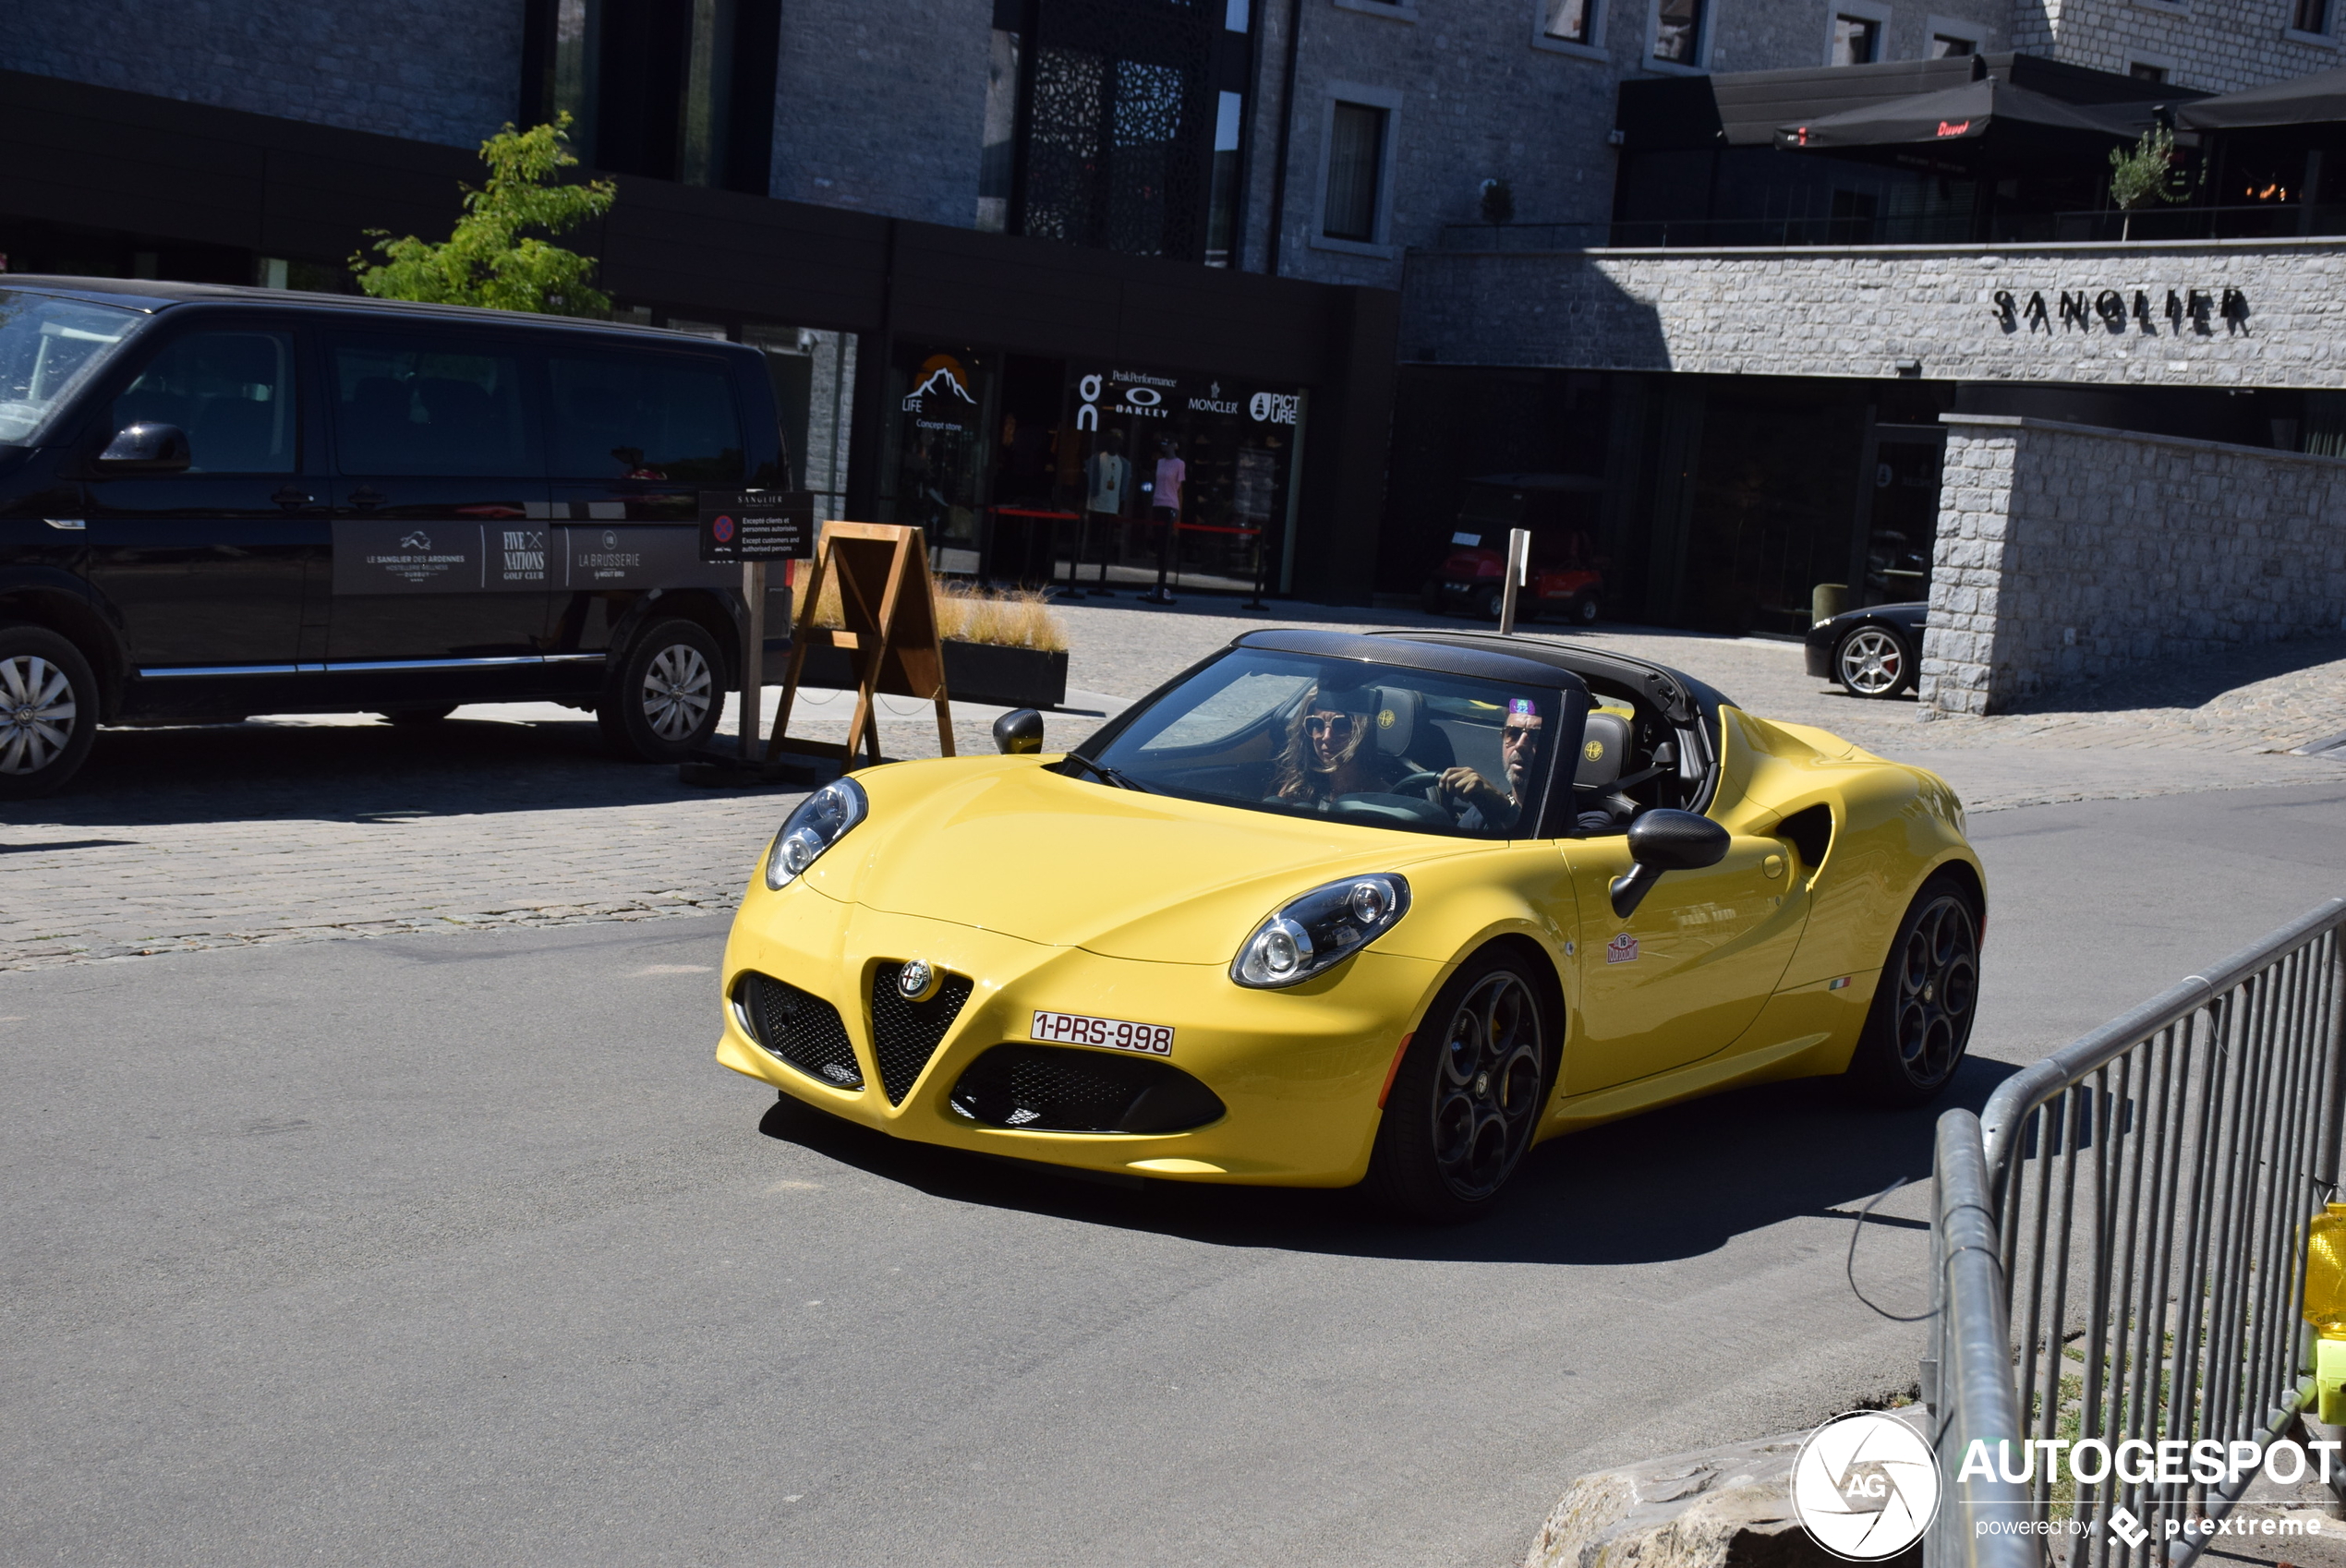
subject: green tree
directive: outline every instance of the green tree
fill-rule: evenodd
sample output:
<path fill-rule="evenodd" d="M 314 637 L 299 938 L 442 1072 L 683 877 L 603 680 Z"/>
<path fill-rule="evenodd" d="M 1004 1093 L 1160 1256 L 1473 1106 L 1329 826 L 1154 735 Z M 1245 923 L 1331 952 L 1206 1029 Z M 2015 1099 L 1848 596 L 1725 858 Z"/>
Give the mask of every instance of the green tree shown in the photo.
<path fill-rule="evenodd" d="M 571 116 L 564 112 L 553 122 L 518 132 L 511 123 L 481 145 L 480 155 L 491 171 L 483 187 L 464 187 L 464 211 L 445 243 L 430 244 L 413 235 L 393 238 L 383 230 L 368 230 L 379 264 L 362 249 L 348 263 L 365 293 L 376 297 L 592 317 L 608 317 L 611 300 L 590 284 L 595 260 L 552 244 L 540 235 L 558 235 L 610 211 L 616 187 L 606 180 L 569 186 L 553 182 L 559 170 L 577 164 L 565 141 Z"/>
<path fill-rule="evenodd" d="M 2131 212 L 2158 201 L 2179 202 L 2187 199 L 2191 191 L 2173 166 L 2174 139 L 2171 130 L 2157 127 L 2145 132 L 2132 150 L 2113 149 L 2109 155 L 2111 165 L 2110 193 L 2113 203 L 2129 215 L 2122 226 L 2122 238 L 2131 237 Z"/>

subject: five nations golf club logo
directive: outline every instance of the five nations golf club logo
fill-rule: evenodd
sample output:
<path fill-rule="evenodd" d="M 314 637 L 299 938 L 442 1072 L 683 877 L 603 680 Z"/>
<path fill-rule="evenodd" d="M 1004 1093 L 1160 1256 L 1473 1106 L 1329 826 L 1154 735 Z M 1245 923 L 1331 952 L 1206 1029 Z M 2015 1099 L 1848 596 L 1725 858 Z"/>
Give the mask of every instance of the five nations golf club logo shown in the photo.
<path fill-rule="evenodd" d="M 1891 1416 L 1858 1411 L 1818 1428 L 1803 1446 L 1792 1470 L 1791 1490 L 1795 1514 L 1811 1538 L 1832 1555 L 1853 1562 L 1875 1562 L 1896 1555 L 1919 1539 L 1930 1524 L 1940 1503 L 1941 1479 L 1930 1444 L 1910 1425 Z"/>

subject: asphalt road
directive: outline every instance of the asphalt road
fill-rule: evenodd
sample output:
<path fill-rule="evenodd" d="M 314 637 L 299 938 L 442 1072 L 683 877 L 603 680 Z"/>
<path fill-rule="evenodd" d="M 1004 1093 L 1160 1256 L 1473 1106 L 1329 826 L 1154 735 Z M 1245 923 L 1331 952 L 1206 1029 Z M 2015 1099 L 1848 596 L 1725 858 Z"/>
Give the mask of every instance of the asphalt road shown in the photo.
<path fill-rule="evenodd" d="M 1842 1277 L 1850 1207 L 1899 1176 L 1927 1176 L 1929 1117 L 1854 1111 L 1827 1085 L 1778 1085 L 1546 1145 L 1503 1215 L 1455 1233 L 1386 1227 L 1340 1195 L 1098 1186 L 913 1148 L 792 1114 L 710 1060 L 720 919 L 224 949 L 6 975 L 0 993 L 0 1562 L 213 1563 L 1287 1564 L 1507 1565 L 1569 1478 L 1593 1465 L 1789 1429 L 1910 1381 L 1920 1333 L 1858 1306 Z M 1981 1031 L 1957 1098 L 1976 1105 L 2008 1069 L 2346 887 L 2346 768 L 2336 784 L 2029 808 L 1975 818 L 1993 898 Z M 1921 1309 L 1920 1192 L 1905 1191 L 1867 1234 L 1858 1276 L 1885 1308 Z"/>

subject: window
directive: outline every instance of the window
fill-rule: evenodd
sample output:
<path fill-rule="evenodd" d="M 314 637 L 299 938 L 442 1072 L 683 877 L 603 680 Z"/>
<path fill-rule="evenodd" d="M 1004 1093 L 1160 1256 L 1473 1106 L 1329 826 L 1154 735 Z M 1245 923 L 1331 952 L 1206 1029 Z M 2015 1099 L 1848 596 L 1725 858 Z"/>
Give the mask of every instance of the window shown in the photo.
<path fill-rule="evenodd" d="M 1880 22 L 1870 18 L 1843 14 L 1834 16 L 1832 24 L 1829 64 L 1835 66 L 1872 63 L 1878 58 L 1880 30 Z"/>
<path fill-rule="evenodd" d="M 2145 62 L 2137 61 L 2129 65 L 2128 75 L 2134 79 L 2153 84 L 2164 84 L 2169 78 L 2168 67 Z"/>
<path fill-rule="evenodd" d="M 1699 64 L 1707 0 L 1657 0 L 1654 59 L 1693 67 Z"/>
<path fill-rule="evenodd" d="M 553 357 L 547 362 L 551 400 L 551 476 L 560 478 L 629 478 L 712 483 L 739 482 L 743 476 L 744 448 L 728 371 L 721 366 L 661 357 L 615 356 Z"/>
<path fill-rule="evenodd" d="M 1941 33 L 1933 35 L 1930 42 L 1929 58 L 1967 57 L 1977 54 L 1977 42 L 1970 38 Z"/>
<path fill-rule="evenodd" d="M 1387 110 L 1356 103 L 1337 103 L 1333 107 L 1324 230 L 1328 237 L 1373 244 L 1377 238 L 1377 207 Z"/>
<path fill-rule="evenodd" d="M 23 443 L 88 378 L 105 363 L 135 329 L 145 325 L 148 319 L 138 313 L 76 300 L 0 290 L 0 442 Z"/>
<path fill-rule="evenodd" d="M 1542 32 L 1545 37 L 1570 42 L 1588 43 L 1591 42 L 1594 0 L 1542 0 Z"/>
<path fill-rule="evenodd" d="M 1242 94 L 1231 91 L 1219 91 L 1213 154 L 1206 244 L 1204 259 L 1206 266 L 1230 266 L 1240 178 L 1240 147 L 1244 104 Z"/>
<path fill-rule="evenodd" d="M 517 358 L 488 345 L 462 341 L 401 338 L 344 343 L 334 348 L 334 423 L 340 472 L 352 475 L 414 476 L 519 476 L 538 473 L 525 417 Z"/>
<path fill-rule="evenodd" d="M 2299 32 L 2316 35 L 2327 35 L 2329 30 L 2329 0 L 2294 0 L 2292 10 L 2292 30 Z"/>
<path fill-rule="evenodd" d="M 115 399 L 112 412 L 114 430 L 139 421 L 174 425 L 186 433 L 191 448 L 193 472 L 280 474 L 295 471 L 296 436 L 290 336 L 280 332 L 221 332 L 191 335 L 165 347 L 140 376 Z"/>

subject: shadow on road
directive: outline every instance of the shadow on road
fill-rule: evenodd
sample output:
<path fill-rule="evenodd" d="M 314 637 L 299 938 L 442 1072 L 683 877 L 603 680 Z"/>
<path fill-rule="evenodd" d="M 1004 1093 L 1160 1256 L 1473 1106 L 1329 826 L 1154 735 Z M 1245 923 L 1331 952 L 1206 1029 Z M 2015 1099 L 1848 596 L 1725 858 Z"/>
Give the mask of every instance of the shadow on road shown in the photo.
<path fill-rule="evenodd" d="M 605 749 L 592 716 L 529 721 L 467 718 L 461 713 L 439 724 L 263 722 L 100 731 L 85 769 L 62 795 L 0 805 L 0 824 L 117 827 L 212 821 L 329 820 L 374 822 L 471 814 L 644 804 L 707 798 L 708 792 L 680 784 L 676 768 L 618 761 Z"/>
<path fill-rule="evenodd" d="M 1978 1109 L 2013 1067 L 1972 1057 L 1940 1101 L 1916 1111 L 1886 1112 L 1853 1104 L 1836 1080 L 1815 1080 L 1756 1087 L 1660 1111 L 1554 1140 L 1534 1151 L 1491 1217 L 1458 1228 L 1422 1227 L 1383 1220 L 1354 1191 L 1223 1187 L 1095 1177 L 895 1140 L 784 1099 L 764 1116 L 761 1132 L 937 1197 L 1227 1245 L 1409 1260 L 1602 1265 L 1662 1261 L 1708 1254 L 1735 1236 L 1799 1216 L 1841 1215 L 1900 1178 L 1929 1181 L 1935 1119 L 1948 1108 Z M 1878 1216 L 1875 1223 L 1904 1228 L 1914 1222 Z"/>

